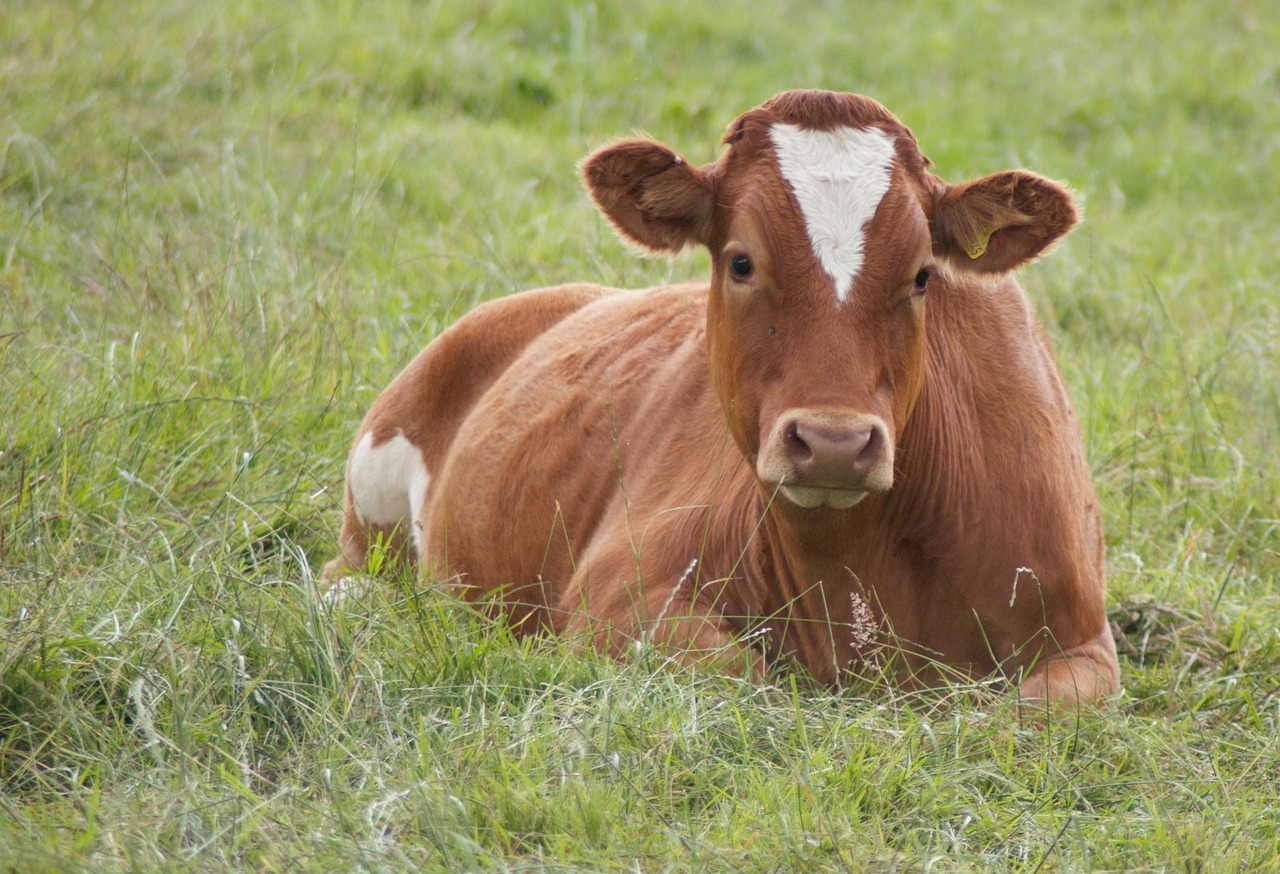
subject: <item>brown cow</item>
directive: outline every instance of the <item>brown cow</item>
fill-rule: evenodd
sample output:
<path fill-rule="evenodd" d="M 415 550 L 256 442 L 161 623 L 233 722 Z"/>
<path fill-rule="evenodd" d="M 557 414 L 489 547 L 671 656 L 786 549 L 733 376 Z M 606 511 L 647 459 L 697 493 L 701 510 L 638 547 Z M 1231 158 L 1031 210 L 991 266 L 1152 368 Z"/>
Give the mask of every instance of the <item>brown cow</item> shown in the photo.
<path fill-rule="evenodd" d="M 582 632 L 614 655 L 656 644 L 688 661 L 743 659 L 760 677 L 770 664 L 799 663 L 822 683 L 834 683 L 875 653 L 912 686 L 950 676 L 1009 676 L 1024 697 L 1097 700 L 1118 690 L 1117 658 L 1104 612 L 1103 546 L 1098 511 L 1073 412 L 1041 329 L 1011 271 L 1042 253 L 1078 220 L 1068 192 L 1038 175 L 1014 170 L 953 186 L 931 174 L 911 132 L 877 102 L 854 95 L 804 91 L 783 93 L 731 124 L 723 157 L 699 170 L 656 141 L 627 140 L 593 153 L 582 167 L 591 195 L 624 237 L 653 251 L 705 244 L 713 262 L 711 282 L 630 292 L 578 285 L 532 291 L 482 306 L 433 341 L 383 392 L 362 425 L 350 457 L 340 556 L 325 569 L 329 579 L 364 570 L 373 536 L 508 616 L 520 631 Z"/>

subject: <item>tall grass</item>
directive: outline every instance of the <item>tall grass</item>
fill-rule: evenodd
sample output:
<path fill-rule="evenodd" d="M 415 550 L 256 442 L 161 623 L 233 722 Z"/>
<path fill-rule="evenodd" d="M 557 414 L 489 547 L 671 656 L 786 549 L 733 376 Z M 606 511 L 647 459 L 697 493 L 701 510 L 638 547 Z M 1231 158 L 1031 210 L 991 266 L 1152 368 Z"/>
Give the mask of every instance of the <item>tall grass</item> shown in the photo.
<path fill-rule="evenodd" d="M 743 3 L 339 2 L 50 2 L 9 3 L 0 19 L 0 807 L 0 870 L 684 870 L 1265 871 L 1280 868 L 1280 547 L 1280 317 L 1275 290 L 1280 231 L 1280 26 L 1268 4 Z M 704 256 L 640 260 L 615 241 L 577 186 L 574 162 L 607 139 L 642 128 L 706 162 L 731 117 L 789 86 L 853 89 L 879 98 L 911 125 L 941 174 L 956 179 L 1020 165 L 1072 183 L 1088 220 L 1054 255 L 1024 273 L 1076 401 L 1107 524 L 1112 606 L 1127 693 L 1111 713 L 1027 722 L 1010 702 L 980 694 L 939 702 L 870 687 L 823 694 L 796 683 L 761 689 L 645 659 L 617 665 L 557 641 L 526 642 L 469 611 L 433 580 L 398 579 L 337 609 L 315 599 L 313 571 L 334 552 L 343 460 L 353 428 L 379 389 L 420 346 L 477 302 L 527 287 L 581 278 L 631 286 L 706 273 Z"/>

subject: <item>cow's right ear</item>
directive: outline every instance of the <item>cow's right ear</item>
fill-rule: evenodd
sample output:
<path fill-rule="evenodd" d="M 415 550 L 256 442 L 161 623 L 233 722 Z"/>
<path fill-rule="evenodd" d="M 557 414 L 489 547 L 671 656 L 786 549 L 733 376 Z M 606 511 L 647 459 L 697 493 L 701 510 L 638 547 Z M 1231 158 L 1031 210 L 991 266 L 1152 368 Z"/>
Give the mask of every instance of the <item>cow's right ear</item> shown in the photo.
<path fill-rule="evenodd" d="M 625 238 L 651 250 L 676 251 L 691 243 L 707 243 L 709 236 L 715 195 L 712 180 L 706 172 L 692 166 L 672 150 L 656 142 L 644 140 L 625 140 L 595 152 L 584 160 L 581 167 L 586 186 L 598 207 Z"/>

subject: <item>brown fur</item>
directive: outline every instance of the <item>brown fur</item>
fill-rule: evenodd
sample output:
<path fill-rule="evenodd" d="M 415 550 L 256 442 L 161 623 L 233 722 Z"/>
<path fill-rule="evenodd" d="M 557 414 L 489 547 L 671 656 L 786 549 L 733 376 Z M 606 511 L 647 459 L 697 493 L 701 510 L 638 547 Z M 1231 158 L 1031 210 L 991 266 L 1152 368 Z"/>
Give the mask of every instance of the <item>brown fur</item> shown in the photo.
<path fill-rule="evenodd" d="M 582 168 L 593 198 L 624 236 L 649 248 L 669 250 L 700 242 L 713 254 L 711 283 L 610 294 L 588 286 L 529 293 L 475 311 L 435 342 L 382 394 L 362 429 L 389 436 L 398 428 L 419 448 L 433 476 L 423 520 L 429 559 L 440 573 L 456 574 L 465 593 L 511 616 L 521 629 L 581 633 L 616 656 L 647 646 L 667 647 L 689 661 L 741 661 L 762 677 L 770 664 L 795 663 L 830 684 L 877 652 L 910 684 L 1002 672 L 1030 698 L 1101 699 L 1119 688 L 1115 654 L 1104 613 L 1103 551 L 1098 512 L 1072 409 L 1030 305 L 1008 271 L 1041 253 L 1076 222 L 1074 207 L 1062 187 L 1018 170 L 952 187 L 931 174 L 909 131 L 873 100 L 821 92 L 789 92 L 742 116 L 725 135 L 730 148 L 718 162 L 697 170 L 659 144 L 627 140 L 590 156 Z M 877 125 L 897 138 L 892 188 L 866 228 L 865 262 L 850 298 L 840 305 L 809 247 L 801 216 L 772 156 L 767 127 L 778 120 L 815 128 Z M 757 474 L 758 459 L 784 454 L 788 416 L 817 423 L 879 421 L 893 459 L 892 486 L 867 485 L 853 473 L 834 487 L 863 497 L 849 507 L 795 505 Z M 329 576 L 363 567 L 364 532 L 349 508 L 344 520 L 343 561 Z M 747 280 L 730 277 L 727 262 L 745 252 L 755 268 Z M 970 258 L 974 235 L 991 233 L 983 253 Z M 921 269 L 932 271 L 926 295 L 912 284 Z"/>
<path fill-rule="evenodd" d="M 595 285 L 573 284 L 529 292 L 483 305 L 436 338 L 404 369 L 378 397 L 358 430 L 353 447 L 370 431 L 377 447 L 400 432 L 421 451 L 427 469 L 438 470 L 452 443 L 458 427 L 480 397 L 532 339 L 540 335 L 571 312 L 608 291 Z M 407 548 L 409 528 L 415 521 L 407 519 L 394 526 L 367 526 L 356 515 L 349 486 L 345 491 L 339 557 L 326 564 L 321 580 L 333 581 L 348 573 L 364 571 L 369 550 L 376 540 L 383 543 L 392 564 L 420 559 Z"/>

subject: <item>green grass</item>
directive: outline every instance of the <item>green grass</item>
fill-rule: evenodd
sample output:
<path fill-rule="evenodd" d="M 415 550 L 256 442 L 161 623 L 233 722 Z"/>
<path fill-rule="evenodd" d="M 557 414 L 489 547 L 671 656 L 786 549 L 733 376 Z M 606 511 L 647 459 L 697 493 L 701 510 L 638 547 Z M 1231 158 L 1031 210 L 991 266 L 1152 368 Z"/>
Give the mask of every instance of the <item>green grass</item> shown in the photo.
<path fill-rule="evenodd" d="M 598 869 L 608 871 L 1271 871 L 1280 867 L 1280 372 L 1280 28 L 1270 3 L 734 3 L 344 2 L 17 2 L 0 15 L 0 824 L 0 871 Z M 705 256 L 641 260 L 615 241 L 578 186 L 574 163 L 593 146 L 640 128 L 707 162 L 727 121 L 781 89 L 806 85 L 859 91 L 879 98 L 911 125 L 942 175 L 955 179 L 1022 165 L 1073 184 L 1088 220 L 1053 257 L 1024 272 L 1076 401 L 1104 513 L 1126 694 L 1110 714 L 1026 723 L 1008 700 L 918 701 L 884 689 L 755 688 L 646 661 L 615 665 L 556 641 L 527 644 L 472 614 L 430 581 L 399 580 L 337 611 L 316 602 L 311 572 L 333 554 L 347 441 L 374 395 L 423 343 L 480 300 L 573 278 L 636 285 L 705 273 Z"/>

